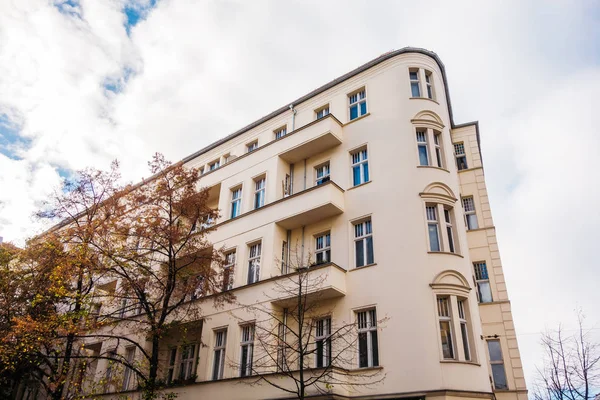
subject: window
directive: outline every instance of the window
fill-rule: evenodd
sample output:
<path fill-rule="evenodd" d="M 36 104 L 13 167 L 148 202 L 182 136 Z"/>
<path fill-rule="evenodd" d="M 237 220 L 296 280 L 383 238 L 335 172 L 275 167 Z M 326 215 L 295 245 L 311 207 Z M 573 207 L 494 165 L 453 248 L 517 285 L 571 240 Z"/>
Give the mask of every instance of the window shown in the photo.
<path fill-rule="evenodd" d="M 349 102 L 350 120 L 353 120 L 361 116 L 363 116 L 367 113 L 366 92 L 364 88 L 348 96 Z"/>
<path fill-rule="evenodd" d="M 487 341 L 493 381 L 495 389 L 508 389 L 507 381 L 505 371 L 501 347 L 499 340 L 489 340 Z"/>
<path fill-rule="evenodd" d="M 220 161 L 218 160 L 216 160 L 209 164 L 209 171 L 212 171 L 220 167 Z"/>
<path fill-rule="evenodd" d="M 121 300 L 121 307 L 119 310 L 119 318 L 124 318 L 128 315 L 127 314 L 129 303 L 129 299 L 126 297 Z M 124 296 L 128 296 L 127 292 L 126 294 L 125 292 Z"/>
<path fill-rule="evenodd" d="M 326 367 L 331 364 L 332 353 L 331 344 L 331 318 L 327 317 L 328 318 L 323 318 L 316 321 L 316 331 L 315 335 L 316 353 L 316 368 Z"/>
<path fill-rule="evenodd" d="M 432 72 L 425 70 L 425 79 L 427 91 L 427 97 L 430 99 L 434 99 L 433 82 Z"/>
<path fill-rule="evenodd" d="M 287 134 L 287 127 L 285 126 L 274 131 L 276 140 L 281 138 Z"/>
<path fill-rule="evenodd" d="M 91 321 L 95 323 L 97 322 L 100 315 L 100 313 L 102 305 L 98 303 L 96 303 L 91 305 L 91 308 L 89 312 L 89 317 Z"/>
<path fill-rule="evenodd" d="M 428 155 L 427 132 L 426 130 L 417 130 L 416 134 L 417 140 L 419 159 L 419 165 L 424 166 L 428 166 L 429 164 Z"/>
<path fill-rule="evenodd" d="M 486 262 L 482 261 L 473 263 L 477 290 L 478 299 L 480 303 L 487 303 L 493 301 L 492 296 L 491 289 Z"/>
<path fill-rule="evenodd" d="M 192 378 L 195 374 L 195 362 L 196 348 L 196 344 L 189 344 L 181 347 L 181 355 L 179 365 L 179 380 L 187 380 Z"/>
<path fill-rule="evenodd" d="M 373 247 L 372 226 L 371 219 L 366 220 L 366 221 L 354 224 L 355 258 L 356 262 L 355 264 L 357 268 L 374 263 L 374 252 Z"/>
<path fill-rule="evenodd" d="M 462 143 L 455 143 L 454 146 L 454 151 L 458 170 L 463 170 L 468 168 L 466 158 L 464 146 L 464 143 L 460 142 Z"/>
<path fill-rule="evenodd" d="M 194 278 L 195 280 L 194 284 L 193 289 L 190 294 L 190 299 L 193 300 L 197 299 L 203 296 L 204 295 L 205 281 L 204 276 L 200 275 L 199 275 Z"/>
<path fill-rule="evenodd" d="M 242 189 L 243 188 L 239 187 L 237 188 L 232 190 L 231 193 L 231 218 L 234 218 L 240 215 L 241 211 L 241 205 Z"/>
<path fill-rule="evenodd" d="M 254 334 L 255 328 L 254 324 L 249 324 L 241 327 L 242 332 L 241 339 L 240 377 L 244 377 L 252 375 L 253 348 L 254 346 Z"/>
<path fill-rule="evenodd" d="M 227 291 L 233 289 L 234 275 L 234 271 L 236 255 L 236 251 L 231 251 L 225 255 L 225 262 L 223 274 L 222 289 L 223 291 Z"/>
<path fill-rule="evenodd" d="M 177 356 L 177 348 L 175 347 L 169 349 L 168 361 L 167 378 L 166 377 L 167 384 L 169 384 L 173 381 L 175 374 L 175 368 Z"/>
<path fill-rule="evenodd" d="M 329 109 L 329 105 L 326 106 L 321 108 L 315 111 L 317 120 L 318 119 L 320 119 L 326 116 L 330 113 Z"/>
<path fill-rule="evenodd" d="M 200 167 L 199 170 L 200 175 L 202 175 L 206 172 L 203 171 L 205 171 L 204 167 Z"/>
<path fill-rule="evenodd" d="M 257 209 L 264 206 L 265 202 L 265 196 L 266 178 L 263 177 L 256 180 L 255 181 L 255 189 L 254 204 L 254 208 Z"/>
<path fill-rule="evenodd" d="M 127 364 L 124 369 L 123 381 L 122 390 L 125 391 L 130 389 L 131 380 L 132 380 L 133 371 L 128 365 L 132 365 L 134 361 L 136 348 L 134 347 L 127 347 L 125 357 Z"/>
<path fill-rule="evenodd" d="M 281 321 L 278 325 L 277 346 L 277 371 L 284 371 L 286 364 L 285 352 L 286 336 L 286 327 Z"/>
<path fill-rule="evenodd" d="M 452 320 L 450 310 L 450 301 L 449 297 L 437 297 L 438 309 L 438 315 L 443 358 L 446 359 L 455 359 L 454 353 L 452 329 Z"/>
<path fill-rule="evenodd" d="M 444 215 L 446 227 L 447 236 L 448 244 L 448 248 L 450 252 L 455 253 L 455 251 L 454 232 L 452 223 L 453 219 L 452 210 L 447 208 L 444 208 Z"/>
<path fill-rule="evenodd" d="M 246 145 L 246 149 L 247 153 L 249 153 L 257 149 L 258 147 L 258 141 L 254 141 Z"/>
<path fill-rule="evenodd" d="M 288 245 L 287 241 L 283 241 L 282 244 L 281 266 L 281 274 L 285 274 L 289 272 L 287 267 L 288 255 Z"/>
<path fill-rule="evenodd" d="M 426 205 L 426 212 L 428 229 L 429 243 L 430 251 L 441 251 L 439 236 L 439 225 L 437 215 L 437 205 Z"/>
<path fill-rule="evenodd" d="M 117 353 L 116 349 L 112 349 L 114 350 L 109 350 L 107 353 L 107 365 L 105 373 L 105 381 L 106 383 L 105 392 L 108 392 L 111 388 L 113 384 L 113 370 L 116 358 L 117 358 Z"/>
<path fill-rule="evenodd" d="M 463 207 L 465 214 L 466 225 L 468 230 L 477 229 L 478 227 L 477 217 L 476 215 L 473 197 L 463 197 L 462 200 Z"/>
<path fill-rule="evenodd" d="M 409 69 L 409 74 L 411 89 L 411 96 L 414 97 L 421 97 L 420 89 L 419 74 L 419 70 L 417 69 L 411 69 L 410 71 Z"/>
<path fill-rule="evenodd" d="M 371 367 L 379 366 L 378 349 L 377 326 L 376 312 L 375 308 L 370 310 L 362 311 L 357 313 L 359 352 L 359 368 Z"/>
<path fill-rule="evenodd" d="M 261 243 L 256 243 L 249 247 L 248 272 L 248 284 L 254 283 L 259 280 L 260 272 L 261 245 Z"/>
<path fill-rule="evenodd" d="M 331 261 L 331 245 L 330 234 L 328 231 L 327 233 L 320 235 L 316 237 L 316 250 L 315 254 L 316 264 L 326 263 Z"/>
<path fill-rule="evenodd" d="M 441 143 L 441 139 L 442 137 L 440 132 L 434 131 L 433 133 L 434 141 L 434 145 L 437 164 L 438 167 L 443 168 L 444 166 L 443 159 L 443 155 Z"/>
<path fill-rule="evenodd" d="M 226 342 L 227 331 L 225 328 L 224 330 L 216 331 L 215 334 L 215 341 L 214 354 L 213 369 L 212 380 L 218 380 L 223 378 L 225 356 Z"/>
<path fill-rule="evenodd" d="M 326 163 L 321 165 L 315 168 L 316 174 L 316 185 L 320 185 L 330 180 L 330 166 L 329 162 Z"/>
<path fill-rule="evenodd" d="M 368 155 L 367 149 L 363 149 L 351 153 L 352 170 L 353 182 L 353 187 L 369 181 Z"/>
<path fill-rule="evenodd" d="M 462 299 L 457 299 L 459 321 L 461 334 L 464 353 L 464 359 L 467 361 L 471 361 L 471 355 L 470 351 L 469 340 L 468 323 L 465 310 L 466 306 L 466 300 Z"/>

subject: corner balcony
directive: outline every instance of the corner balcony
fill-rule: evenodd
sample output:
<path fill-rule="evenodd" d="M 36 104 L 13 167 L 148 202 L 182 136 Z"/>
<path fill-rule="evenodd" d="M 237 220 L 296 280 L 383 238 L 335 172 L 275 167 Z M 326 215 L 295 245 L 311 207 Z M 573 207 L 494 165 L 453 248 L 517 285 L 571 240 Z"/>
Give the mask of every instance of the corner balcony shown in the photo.
<path fill-rule="evenodd" d="M 342 123 L 331 114 L 326 116 L 293 131 L 279 140 L 285 140 L 286 149 L 279 154 L 280 158 L 291 164 L 295 163 L 330 149 L 342 143 L 343 135 Z"/>
<path fill-rule="evenodd" d="M 321 301 L 346 296 L 346 270 L 333 263 L 324 264 L 308 267 L 307 276 L 302 277 L 303 281 L 308 283 L 306 296 L 306 300 L 310 302 L 317 301 Z M 271 300 L 271 304 L 281 307 L 292 307 L 298 301 L 297 294 L 299 273 L 293 273 L 278 277 L 274 280 L 266 293 Z"/>
<path fill-rule="evenodd" d="M 255 227 L 271 223 L 275 223 L 286 229 L 292 229 L 311 224 L 323 219 L 344 213 L 344 190 L 331 180 L 322 184 L 302 191 L 265 205 L 260 208 L 242 214 L 234 219 L 230 219 L 216 225 L 216 230 L 211 233 L 210 240 L 214 243 L 238 235 Z"/>

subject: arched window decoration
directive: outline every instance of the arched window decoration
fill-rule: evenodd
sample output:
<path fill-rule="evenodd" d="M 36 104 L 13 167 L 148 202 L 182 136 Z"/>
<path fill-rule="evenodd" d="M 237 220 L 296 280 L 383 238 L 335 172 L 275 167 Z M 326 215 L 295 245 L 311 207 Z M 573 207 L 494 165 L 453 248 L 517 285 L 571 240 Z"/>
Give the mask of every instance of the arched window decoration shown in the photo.
<path fill-rule="evenodd" d="M 468 297 L 471 288 L 463 275 L 456 271 L 446 270 L 437 275 L 430 285 L 435 295 L 440 341 L 440 356 L 442 360 L 451 360 L 467 362 L 475 362 L 474 341 Z"/>

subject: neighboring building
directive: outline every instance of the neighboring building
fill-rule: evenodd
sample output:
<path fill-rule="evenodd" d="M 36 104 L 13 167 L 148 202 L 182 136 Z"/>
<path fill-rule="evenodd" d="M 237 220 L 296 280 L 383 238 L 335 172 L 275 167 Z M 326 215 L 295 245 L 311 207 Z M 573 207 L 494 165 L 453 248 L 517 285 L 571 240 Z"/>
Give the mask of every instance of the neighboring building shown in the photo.
<path fill-rule="evenodd" d="M 285 269 L 282 263 L 294 243 L 303 243 L 306 253 L 312 253 L 327 277 L 325 284 L 332 310 L 331 323 L 361 320 L 370 344 L 365 360 L 356 354 L 354 367 L 380 368 L 387 376 L 383 383 L 354 392 L 335 386 L 325 398 L 421 398 L 489 398 L 525 400 L 527 392 L 484 178 L 477 123 L 454 124 L 444 67 L 437 54 L 417 48 L 404 48 L 381 56 L 196 153 L 182 160 L 188 166 L 204 169 L 200 184 L 211 188 L 210 205 L 222 211 L 209 238 L 216 248 L 227 249 L 227 289 L 232 290 L 240 302 L 271 302 L 265 294 Z M 188 332 L 188 341 L 180 343 L 175 333 L 165 338 L 161 369 L 162 379 L 202 382 L 173 389 L 180 399 L 246 399 L 285 398 L 286 394 L 266 384 L 252 387 L 234 384 L 248 374 L 252 353 L 252 330 L 231 317 L 231 308 L 212 309 L 207 304 L 203 309 L 205 319 Z M 375 336 L 371 333 L 369 323 L 375 316 L 388 319 Z M 113 373 L 102 359 L 93 367 L 102 377 Z M 134 388 L 132 374 L 125 373 L 122 389 Z M 117 349 L 129 360 L 136 356 L 130 348 Z M 105 350 L 102 343 L 87 348 L 97 353 Z M 234 369 L 230 360 L 242 366 Z"/>

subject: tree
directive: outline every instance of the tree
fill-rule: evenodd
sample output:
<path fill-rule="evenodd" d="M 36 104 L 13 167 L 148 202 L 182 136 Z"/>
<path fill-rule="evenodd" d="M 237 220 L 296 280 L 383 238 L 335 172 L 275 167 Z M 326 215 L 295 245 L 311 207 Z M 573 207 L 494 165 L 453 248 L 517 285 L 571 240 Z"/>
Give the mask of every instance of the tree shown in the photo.
<path fill-rule="evenodd" d="M 345 321 L 341 318 L 330 318 L 335 311 L 335 300 L 326 298 L 324 289 L 327 277 L 323 266 L 328 263 L 315 264 L 310 255 L 305 259 L 298 250 L 290 252 L 291 262 L 283 261 L 289 272 L 274 282 L 273 291 L 264 294 L 270 301 L 251 305 L 240 304 L 246 312 L 256 317 L 253 326 L 249 324 L 245 335 L 254 335 L 254 344 L 249 357 L 242 356 L 241 362 L 231 363 L 241 371 L 242 376 L 255 376 L 245 382 L 251 385 L 267 384 L 303 400 L 309 394 L 330 392 L 336 385 L 351 390 L 359 390 L 382 382 L 385 377 L 380 370 L 357 371 L 354 367 L 356 351 L 360 346 L 362 356 L 366 356 L 366 343 L 374 338 L 376 344 L 376 332 L 381 328 L 385 318 L 368 321 L 375 334 L 368 335 L 358 331 L 358 323 L 354 321 Z M 272 299 L 277 305 L 273 307 Z"/>
<path fill-rule="evenodd" d="M 571 335 L 566 334 L 564 329 L 559 325 L 556 331 L 546 333 L 542 336 L 541 343 L 545 351 L 545 356 L 542 368 L 537 368 L 538 374 L 534 394 L 535 400 L 586 400 L 595 398 L 598 394 L 593 392 L 600 388 L 600 350 L 599 343 L 594 341 L 591 336 L 592 331 L 584 327 L 584 314 L 579 310 L 578 315 L 578 326 L 576 332 Z"/>
<path fill-rule="evenodd" d="M 103 211 L 106 215 L 92 243 L 102 261 L 102 274 L 106 281 L 116 279 L 120 282 L 114 289 L 96 296 L 106 310 L 97 316 L 98 329 L 84 338 L 112 340 L 134 348 L 139 360 L 135 363 L 115 354 L 99 356 L 123 365 L 135 374 L 146 399 L 155 398 L 162 384 L 158 378 L 161 341 L 170 330 L 188 322 L 200 320 L 202 315 L 198 302 L 190 301 L 208 293 L 219 293 L 222 287 L 220 269 L 223 259 L 222 253 L 207 241 L 207 236 L 214 228 L 213 222 L 218 216 L 218 211 L 208 206 L 209 190 L 199 188 L 199 169 L 189 169 L 180 164 L 173 165 L 157 153 L 149 164 L 154 177 L 140 185 L 125 188 L 117 200 L 107 204 Z M 234 299 L 230 293 L 212 297 L 217 306 Z"/>

